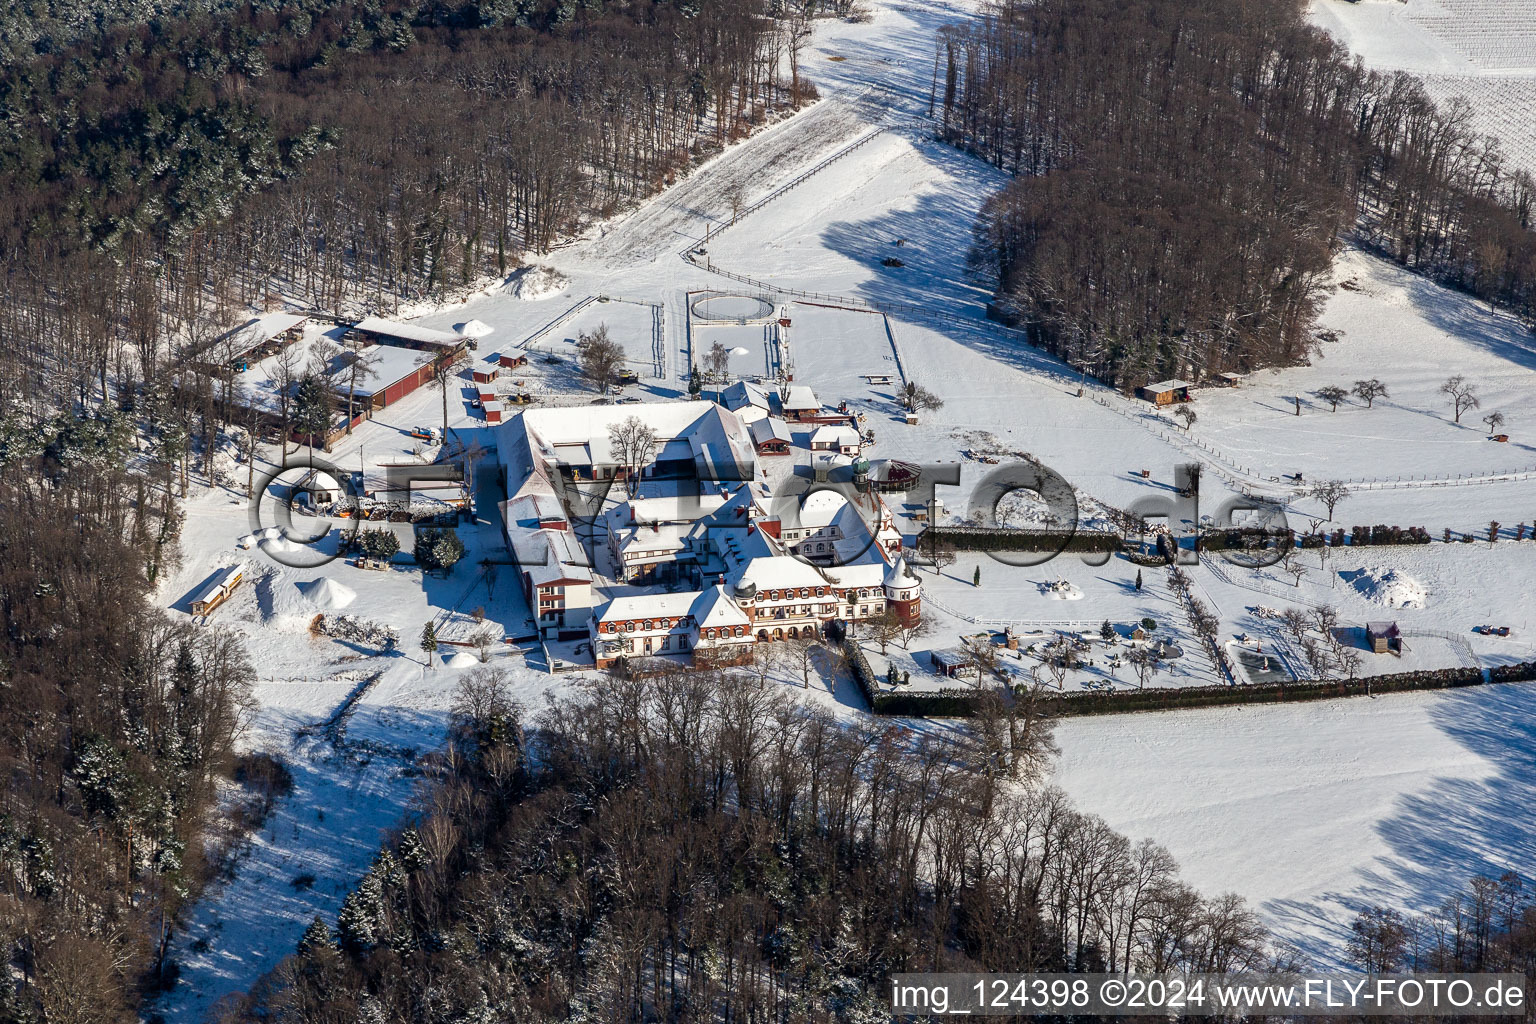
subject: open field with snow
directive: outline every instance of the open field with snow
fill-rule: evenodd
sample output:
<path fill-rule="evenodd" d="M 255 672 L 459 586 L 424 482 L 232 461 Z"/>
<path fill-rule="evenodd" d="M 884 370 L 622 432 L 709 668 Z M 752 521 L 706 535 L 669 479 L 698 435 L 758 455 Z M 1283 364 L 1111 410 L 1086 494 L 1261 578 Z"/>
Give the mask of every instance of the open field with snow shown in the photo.
<path fill-rule="evenodd" d="M 1414 72 L 1422 77 L 1431 96 L 1444 103 L 1460 98 L 1468 103 L 1473 126 L 1481 133 L 1498 138 L 1504 153 L 1515 166 L 1536 172 L 1536 3 L 1526 0 L 1365 0 L 1355 3 L 1344 0 L 1313 0 L 1308 11 L 1313 22 L 1329 32 L 1374 70 Z"/>
<path fill-rule="evenodd" d="M 1256 372 L 1235 389 L 1201 389 L 1195 393 L 1199 418 L 1191 434 L 1248 465 L 1304 474 L 1304 479 L 1440 480 L 1466 475 L 1494 475 L 1516 470 L 1536 471 L 1536 340 L 1506 313 L 1492 313 L 1469 297 L 1444 290 L 1377 259 L 1349 249 L 1339 258 L 1335 273 L 1338 286 L 1322 313 L 1321 325 L 1336 332 L 1340 341 L 1324 343 L 1310 367 Z M 1343 505 L 1342 522 L 1391 522 L 1466 530 L 1485 525 L 1490 517 L 1512 522 L 1533 512 L 1512 492 L 1476 492 L 1476 515 L 1464 506 L 1446 507 L 1399 487 L 1388 500 L 1402 509 L 1395 517 L 1359 519 L 1352 504 Z M 1380 379 L 1390 390 L 1370 406 L 1352 394 L 1334 410 L 1316 391 L 1331 384 L 1349 390 L 1358 379 Z M 1476 385 L 1482 407 L 1465 412 L 1459 425 L 1440 386 L 1454 373 Z M 1493 443 L 1481 418 L 1496 411 L 1504 414 L 1509 443 Z M 1423 519 L 1434 512 L 1447 518 Z"/>
<path fill-rule="evenodd" d="M 1054 780 L 1082 806 L 1133 838 L 1151 837 L 1170 848 L 1188 881 L 1206 892 L 1234 891 L 1247 897 L 1282 938 L 1323 963 L 1338 962 L 1354 914 L 1378 902 L 1415 914 L 1432 908 L 1475 873 L 1528 872 L 1536 854 L 1536 835 L 1529 818 L 1536 740 L 1536 686 L 1506 685 L 1445 693 L 1408 694 L 1284 706 L 1248 707 L 1067 720 L 1056 731 L 1063 753 Z"/>

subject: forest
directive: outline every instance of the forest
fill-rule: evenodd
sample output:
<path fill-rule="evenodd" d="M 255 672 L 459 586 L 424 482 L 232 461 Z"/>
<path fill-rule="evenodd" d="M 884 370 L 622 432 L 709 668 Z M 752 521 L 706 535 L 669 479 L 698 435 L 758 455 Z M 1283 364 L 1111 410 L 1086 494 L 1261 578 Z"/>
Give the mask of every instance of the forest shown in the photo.
<path fill-rule="evenodd" d="M 62 446 L 0 477 L 0 757 L 6 780 L 0 799 L 0 860 L 5 865 L 0 930 L 10 984 L 0 985 L 0 1021 L 128 1021 L 143 995 L 175 978 L 167 953 L 175 917 L 217 867 L 220 850 L 208 841 L 207 816 L 234 768 L 232 746 L 248 708 L 252 669 L 239 638 L 220 630 L 196 630 L 184 619 L 176 621 L 146 601 L 150 576 L 172 553 L 180 515 L 163 499 L 171 481 L 157 488 L 110 465 L 58 459 Z"/>
<path fill-rule="evenodd" d="M 800 43 L 756 0 L 606 3 L 564 0 L 179 2 L 82 6 L 39 0 L 0 11 L 0 317 L 0 753 L 8 779 L 0 807 L 0 855 L 7 865 L 0 931 L 12 983 L 0 986 L 0 1022 L 128 1022 L 177 976 L 168 953 L 181 910 L 227 869 L 241 841 L 291 781 L 280 763 L 232 751 L 248 707 L 252 668 L 236 635 L 171 618 L 151 604 L 150 590 L 177 561 L 183 498 L 198 459 L 206 470 L 222 435 L 240 425 L 226 398 L 230 381 L 195 358 L 201 346 L 267 303 L 270 292 L 337 310 L 381 309 L 510 270 L 586 222 L 648 197 L 698 160 L 815 93 L 781 70 L 780 54 Z"/>
<path fill-rule="evenodd" d="M 1038 343 L 1109 384 L 1130 389 L 1160 378 L 1209 375 L 1306 361 L 1316 348 L 1314 323 L 1334 252 L 1349 239 L 1447 284 L 1508 307 L 1536 327 L 1536 234 L 1532 230 L 1534 181 L 1503 166 L 1496 143 L 1473 134 L 1464 108 L 1436 106 L 1413 75 L 1369 72 L 1321 30 L 1308 25 L 1296 0 L 1006 0 L 970 26 L 944 30 L 937 43 L 933 101 L 940 137 L 1015 176 L 986 206 L 977 228 L 975 260 L 994 279 L 1000 314 L 1025 325 Z"/>
<path fill-rule="evenodd" d="M 0 115 L 13 128 L 0 143 L 0 432 L 23 435 L 61 411 L 80 416 L 128 405 L 143 381 L 153 381 L 278 293 L 331 310 L 379 311 L 515 269 L 528 251 L 543 251 L 593 217 L 609 215 L 659 190 L 704 156 L 814 94 L 780 59 L 804 42 L 755 0 L 575 5 L 568 0 L 492 0 L 455 6 L 411 0 L 296 1 L 288 4 L 223 6 L 139 23 L 108 24 L 66 44 L 23 54 L 0 75 Z"/>
<path fill-rule="evenodd" d="M 882 999 L 888 973 L 906 970 L 1009 970 L 1238 969 L 1271 965 L 1274 953 L 1254 913 L 1235 895 L 1202 896 L 1181 881 L 1171 855 L 1152 842 L 1132 843 L 1040 782 L 1053 749 L 1049 722 L 998 700 L 954 735 L 915 733 L 879 722 L 842 723 L 750 673 L 673 673 L 633 680 L 610 675 L 530 716 L 510 701 L 500 669 L 467 673 L 455 702 L 450 737 L 419 815 L 379 852 L 367 874 L 344 901 L 334 927 L 317 918 L 293 952 L 250 996 L 224 1006 L 223 1020 L 300 1022 L 642 1020 L 886 1020 Z"/>

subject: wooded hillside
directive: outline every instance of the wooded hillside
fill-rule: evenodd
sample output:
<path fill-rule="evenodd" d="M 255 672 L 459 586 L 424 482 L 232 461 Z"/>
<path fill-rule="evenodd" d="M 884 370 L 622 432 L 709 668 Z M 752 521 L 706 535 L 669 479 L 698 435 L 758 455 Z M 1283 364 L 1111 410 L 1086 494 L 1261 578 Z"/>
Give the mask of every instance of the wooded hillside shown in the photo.
<path fill-rule="evenodd" d="M 1536 324 L 1536 234 L 1531 233 L 1533 182 L 1502 167 L 1495 144 L 1472 134 L 1462 110 L 1437 108 L 1414 77 L 1367 72 L 1325 33 L 1307 24 L 1295 0 L 1008 0 L 972 26 L 940 36 L 935 101 L 941 136 L 1018 176 L 988 205 L 978 229 L 977 257 L 997 278 L 999 304 L 1069 362 L 1117 386 L 1295 363 L 1310 356 L 1313 324 L 1333 249 L 1348 234 L 1423 273 L 1511 307 Z"/>

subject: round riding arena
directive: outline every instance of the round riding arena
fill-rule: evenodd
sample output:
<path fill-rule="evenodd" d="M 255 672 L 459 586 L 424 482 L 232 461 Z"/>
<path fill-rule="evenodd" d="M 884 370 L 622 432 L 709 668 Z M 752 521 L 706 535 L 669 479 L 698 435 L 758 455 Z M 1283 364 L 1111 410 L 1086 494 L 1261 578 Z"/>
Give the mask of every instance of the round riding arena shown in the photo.
<path fill-rule="evenodd" d="M 752 294 L 709 291 L 694 294 L 689 306 L 690 315 L 694 321 L 702 323 L 741 324 L 765 323 L 776 318 L 776 305 L 767 297 Z"/>

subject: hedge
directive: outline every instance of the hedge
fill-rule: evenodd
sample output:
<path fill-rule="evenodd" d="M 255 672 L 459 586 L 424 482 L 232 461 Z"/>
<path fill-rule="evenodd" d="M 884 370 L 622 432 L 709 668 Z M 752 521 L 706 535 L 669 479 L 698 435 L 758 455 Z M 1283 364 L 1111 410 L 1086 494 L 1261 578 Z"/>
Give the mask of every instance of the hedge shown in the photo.
<path fill-rule="evenodd" d="M 875 714 L 902 717 L 970 717 L 974 710 L 972 703 L 977 695 L 975 691 L 947 689 L 935 692 L 888 692 L 877 695 L 871 707 Z"/>
<path fill-rule="evenodd" d="M 1100 531 L 1034 531 L 1010 528 L 930 526 L 920 536 L 916 545 L 919 551 L 925 550 L 925 545 L 945 543 L 961 551 L 1026 551 L 1119 552 L 1126 544 L 1120 534 Z"/>
<path fill-rule="evenodd" d="M 842 650 L 850 666 L 853 679 L 872 711 L 878 714 L 877 699 L 878 688 L 872 670 L 862 649 L 850 639 L 844 638 L 842 642 Z"/>
<path fill-rule="evenodd" d="M 1373 694 L 1469 687 L 1484 684 L 1484 670 L 1464 667 L 1389 674 L 1351 681 L 1333 680 L 1307 680 L 1281 684 L 1228 685 L 1113 691 L 1095 691 L 1046 696 L 1048 712 L 1053 718 L 1250 704 L 1310 701 Z M 969 717 L 974 691 L 943 690 L 936 693 L 880 693 L 870 704 L 875 714 L 909 717 Z M 1536 661 L 1496 667 L 1487 672 L 1487 681 L 1495 684 L 1536 680 Z"/>

